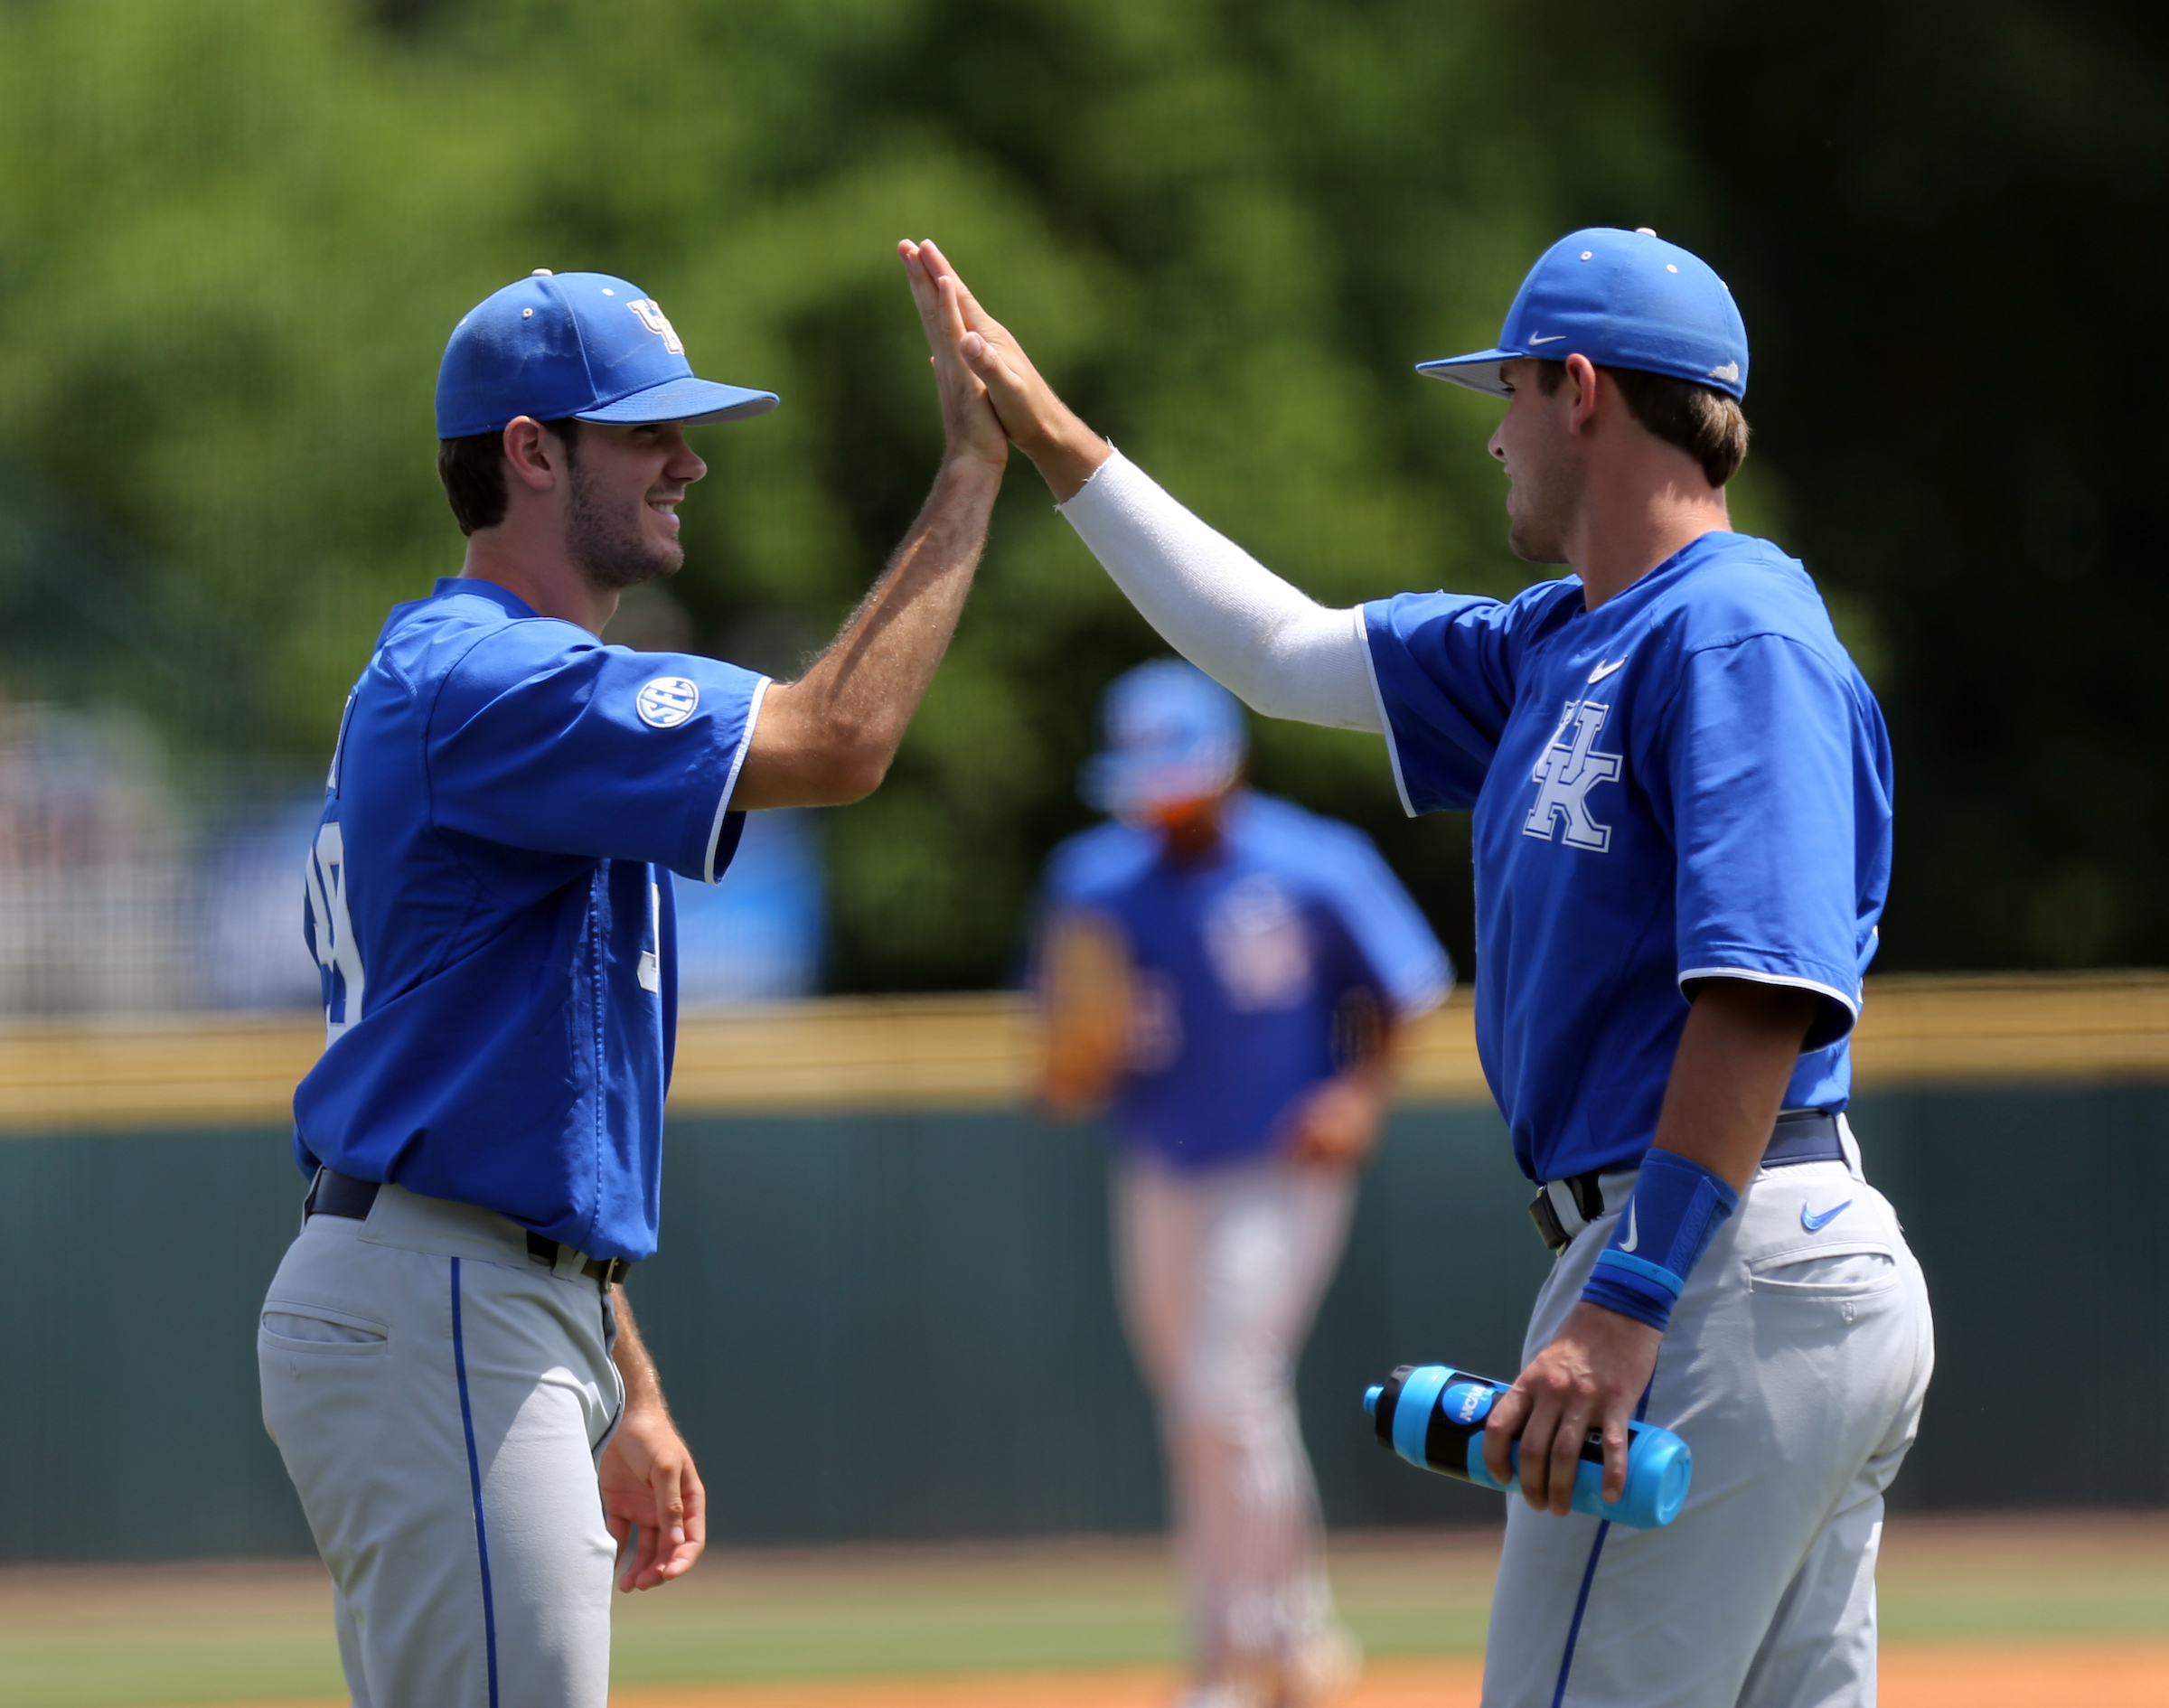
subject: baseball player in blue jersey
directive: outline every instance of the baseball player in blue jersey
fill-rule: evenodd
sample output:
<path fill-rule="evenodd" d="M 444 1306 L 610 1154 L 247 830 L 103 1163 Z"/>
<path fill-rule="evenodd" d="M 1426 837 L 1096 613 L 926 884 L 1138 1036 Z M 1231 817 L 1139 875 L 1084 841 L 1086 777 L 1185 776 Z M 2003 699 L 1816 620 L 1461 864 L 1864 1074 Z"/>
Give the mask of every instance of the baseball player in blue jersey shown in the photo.
<path fill-rule="evenodd" d="M 1061 845 L 1047 868 L 1038 978 L 1049 1030 L 1044 1099 L 1055 1113 L 1080 1114 L 1110 1103 L 1119 1150 L 1113 1192 L 1116 1257 L 1126 1326 L 1160 1417 L 1180 1559 L 1191 1608 L 1193 1686 L 1184 1708 L 1310 1708 L 1354 1676 L 1357 1650 L 1333 1617 L 1317 1497 L 1294 1402 L 1295 1359 L 1343 1249 L 1359 1165 L 1385 1118 L 1391 1032 L 1444 998 L 1451 969 L 1420 913 L 1361 832 L 1241 787 L 1247 734 L 1235 699 L 1187 662 L 1163 659 L 1138 667 L 1111 686 L 1103 712 L 1108 745 L 1085 772 L 1085 795 L 1115 817 Z"/>
<path fill-rule="evenodd" d="M 468 547 L 462 574 L 392 613 L 346 705 L 306 870 L 306 934 L 322 968 L 328 1046 L 296 1094 L 296 1159 L 311 1180 L 303 1227 L 268 1291 L 258 1340 L 264 1411 L 332 1576 L 342 1662 L 357 1708 L 599 1708 L 607 1694 L 610 1581 L 643 1590 L 683 1574 L 705 1543 L 702 1487 L 635 1329 L 620 1282 L 656 1246 L 662 1110 L 676 1021 L 672 879 L 714 883 L 728 865 L 746 809 L 853 801 L 878 784 L 952 633 L 975 568 L 1007 450 L 980 386 L 959 361 L 960 294 L 906 243 L 902 256 L 932 343 L 948 450 L 923 512 L 836 644 L 788 684 L 700 655 L 635 652 L 598 639 L 624 587 L 680 568 L 678 503 L 706 471 L 683 429 L 764 413 L 775 396 L 697 379 L 662 307 L 623 278 L 541 272 L 494 293 L 458 324 L 445 352 L 437 394 L 440 475 Z"/>
<path fill-rule="evenodd" d="M 1746 453 L 1747 336 L 1728 290 L 1703 260 L 1650 232 L 1591 229 L 1563 238 L 1535 263 L 1493 348 L 1423 368 L 1507 401 L 1490 448 L 1508 475 L 1509 545 L 1522 558 L 1571 569 L 1510 599 L 1416 593 L 1339 611 L 1319 606 L 1192 516 L 1059 404 L 1007 332 L 968 298 L 961 353 L 1089 547 L 1170 643 L 1263 713 L 1384 733 L 1408 811 L 1473 807 L 1479 1047 L 1557 1262 L 1535 1306 L 1520 1377 L 1490 1414 L 1484 1452 L 1495 1477 L 1517 1476 L 1493 1610 L 1483 1700 L 1492 1707 L 1867 1704 L 1874 1700 L 1874 1565 L 1884 1491 L 1912 1438 L 1933 1356 L 1925 1287 L 1890 1206 L 1868 1183 L 1847 1122 L 1848 1048 L 1891 866 L 1892 762 L 1883 718 L 1801 567 L 1770 543 L 1732 532 L 1723 488 Z M 1623 1488 L 1628 1422 L 1638 1414 L 1684 1435 L 1695 1455 L 1691 1496 L 1669 1528 L 1630 1532 L 1567 1510 L 1584 1440 L 1601 1441 L 1609 1499 Z"/>

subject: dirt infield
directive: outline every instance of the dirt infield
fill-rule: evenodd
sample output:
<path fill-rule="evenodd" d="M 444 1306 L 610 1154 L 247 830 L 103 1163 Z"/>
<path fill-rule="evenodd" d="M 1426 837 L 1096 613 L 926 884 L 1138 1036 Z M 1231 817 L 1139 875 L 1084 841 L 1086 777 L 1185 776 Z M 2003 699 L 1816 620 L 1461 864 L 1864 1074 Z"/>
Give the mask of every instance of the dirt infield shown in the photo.
<path fill-rule="evenodd" d="M 2095 1644 L 1952 1649 L 1925 1647 L 1885 1653 L 1880 1680 L 1881 1708 L 2040 1708 L 2042 1703 L 2086 1704 L 2086 1708 L 2157 1708 L 2169 1699 L 2169 1644 L 2126 1645 Z M 613 1708 L 1165 1708 L 1176 1692 L 1177 1675 L 1166 1669 L 1108 1669 L 1079 1672 L 1016 1673 L 681 1688 L 622 1689 L 613 1692 Z M 1340 1708 L 1478 1708 L 1481 1671 L 1476 1661 L 1394 1659 L 1375 1663 Z M 320 1700 L 280 1704 L 251 1703 L 247 1708 L 343 1708 Z"/>
<path fill-rule="evenodd" d="M 1879 1693 L 1883 1708 L 2040 1708 L 2042 1703 L 2085 1703 L 2087 1708 L 2158 1708 L 2169 1700 L 2169 1647 L 2061 1646 L 1996 1650 L 1927 1648 L 1891 1652 L 1883 1658 Z M 615 1708 L 1165 1708 L 1175 1694 L 1176 1675 L 1158 1669 L 1098 1673 L 1004 1675 L 825 1685 L 794 1684 L 701 1690 L 615 1691 Z M 1473 1660 L 1394 1659 L 1375 1663 L 1340 1708 L 1478 1708 L 1481 1666 Z"/>

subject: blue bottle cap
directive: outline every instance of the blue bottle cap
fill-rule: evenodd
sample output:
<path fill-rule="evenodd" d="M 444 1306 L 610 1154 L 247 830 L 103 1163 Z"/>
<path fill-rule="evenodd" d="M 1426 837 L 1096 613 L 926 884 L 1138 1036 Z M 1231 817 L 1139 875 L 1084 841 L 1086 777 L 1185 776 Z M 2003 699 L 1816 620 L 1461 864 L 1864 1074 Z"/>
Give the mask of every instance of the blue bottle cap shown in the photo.
<path fill-rule="evenodd" d="M 1625 1521 L 1645 1528 L 1667 1525 L 1677 1516 L 1689 1489 L 1692 1474 L 1692 1453 L 1685 1441 L 1669 1431 L 1650 1430 L 1638 1444 L 1640 1450 L 1630 1457 L 1628 1486 L 1620 1506 L 1634 1514 Z"/>

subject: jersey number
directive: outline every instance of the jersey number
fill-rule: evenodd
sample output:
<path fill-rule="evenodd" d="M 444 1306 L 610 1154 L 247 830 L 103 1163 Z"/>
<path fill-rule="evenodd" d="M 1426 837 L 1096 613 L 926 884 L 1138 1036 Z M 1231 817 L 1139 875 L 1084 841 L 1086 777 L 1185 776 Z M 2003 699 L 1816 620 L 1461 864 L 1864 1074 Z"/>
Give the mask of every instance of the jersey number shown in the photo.
<path fill-rule="evenodd" d="M 315 953 L 325 974 L 325 1013 L 328 1042 L 334 1040 L 362 1014 L 365 976 L 359 949 L 353 938 L 347 896 L 347 867 L 341 823 L 333 821 L 323 824 L 305 861 L 306 898 Z"/>

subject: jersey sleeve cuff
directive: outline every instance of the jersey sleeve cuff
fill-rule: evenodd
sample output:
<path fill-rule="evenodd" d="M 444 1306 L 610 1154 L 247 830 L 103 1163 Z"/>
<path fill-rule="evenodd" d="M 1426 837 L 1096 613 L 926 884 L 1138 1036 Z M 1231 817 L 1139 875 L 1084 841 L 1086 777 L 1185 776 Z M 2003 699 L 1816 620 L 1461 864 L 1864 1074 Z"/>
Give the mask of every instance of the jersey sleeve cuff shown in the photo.
<path fill-rule="evenodd" d="M 1124 474 L 1139 473 L 1111 440 L 1104 440 L 1110 454 L 1088 474 L 1077 492 L 1053 508 L 1077 527 L 1081 513 L 1087 517 L 1104 504 L 1119 503 L 1120 494 L 1114 490 L 1122 484 Z"/>
<path fill-rule="evenodd" d="M 1413 819 L 1421 816 L 1411 800 L 1404 777 L 1394 725 L 1385 703 L 1372 648 L 1370 605 L 1357 605 L 1354 614 L 1357 637 L 1387 750 L 1394 783 L 1405 815 Z"/>
<path fill-rule="evenodd" d="M 715 810 L 706 849 L 702 870 L 702 882 L 712 885 L 718 882 L 717 864 L 726 822 L 736 787 L 771 680 L 763 676 L 754 688 L 740 739 L 733 754 Z"/>
<path fill-rule="evenodd" d="M 1858 1020 L 1862 999 L 1858 980 L 1842 980 L 1826 968 L 1798 971 L 1759 965 L 1745 957 L 1736 960 L 1726 958 L 1681 969 L 1676 980 L 1683 995 L 1693 1000 L 1693 987 L 1710 979 L 1734 979 L 1754 983 L 1808 990 L 1824 999 L 1803 1044 L 1803 1054 L 1828 1047 L 1849 1035 Z"/>

